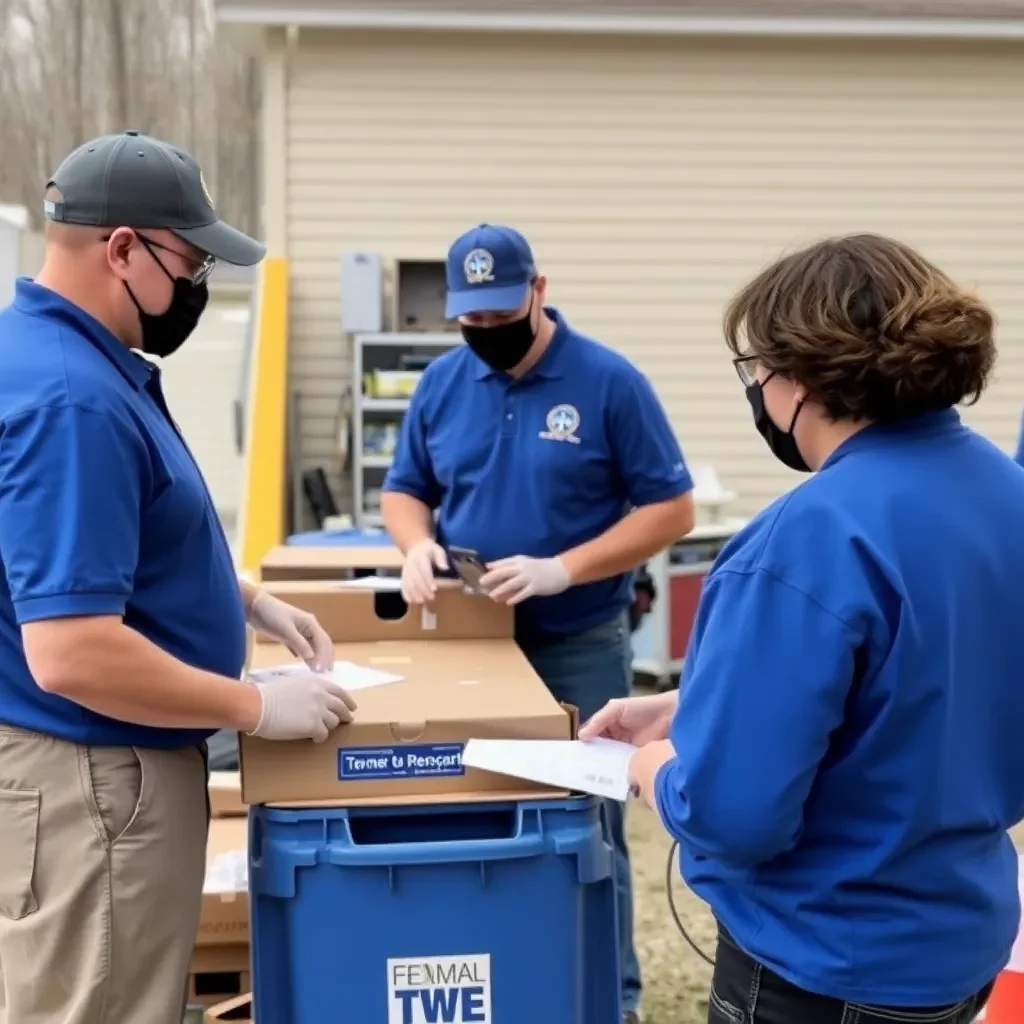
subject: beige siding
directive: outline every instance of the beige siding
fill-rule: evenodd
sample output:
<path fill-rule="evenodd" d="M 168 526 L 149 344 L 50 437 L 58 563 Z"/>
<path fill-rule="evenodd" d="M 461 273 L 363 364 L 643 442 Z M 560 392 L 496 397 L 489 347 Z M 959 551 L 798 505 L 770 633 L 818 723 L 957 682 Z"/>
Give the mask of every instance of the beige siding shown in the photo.
<path fill-rule="evenodd" d="M 583 19 L 605 16 L 654 17 L 738 17 L 761 18 L 799 17 L 850 18 L 904 18 L 926 20 L 938 18 L 1011 19 L 1024 17 L 1024 3 L 1020 0 L 489 0 L 484 5 L 478 0 L 314 0 L 302 0 L 301 12 L 321 15 L 327 22 L 332 16 L 348 14 L 455 15 L 482 18 L 504 14 L 574 15 Z M 216 7 L 223 14 L 241 11 L 275 17 L 288 7 L 281 0 L 216 0 Z"/>
<path fill-rule="evenodd" d="M 293 268 L 292 379 L 303 392 L 305 458 L 333 466 L 337 403 L 350 366 L 339 328 L 338 255 L 347 248 L 374 249 L 388 258 L 438 258 L 456 233 L 478 220 L 509 221 L 530 236 L 555 301 L 574 323 L 624 352 L 652 377 L 692 462 L 711 462 L 751 512 L 797 479 L 772 461 L 757 437 L 722 343 L 719 322 L 728 295 L 778 252 L 825 233 L 873 229 L 901 236 L 989 297 L 1001 317 L 999 380 L 968 419 L 1006 448 L 1015 440 L 1024 389 L 1024 54 L 1011 45 L 668 40 L 324 33 L 302 35 L 290 66 L 287 114 L 288 248 Z"/>

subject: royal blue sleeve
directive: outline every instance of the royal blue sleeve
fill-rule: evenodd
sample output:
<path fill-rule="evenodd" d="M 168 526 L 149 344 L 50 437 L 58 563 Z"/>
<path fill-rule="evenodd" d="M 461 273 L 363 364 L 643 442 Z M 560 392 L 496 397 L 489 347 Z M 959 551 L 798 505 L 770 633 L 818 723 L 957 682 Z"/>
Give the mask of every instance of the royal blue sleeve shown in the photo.
<path fill-rule="evenodd" d="M 1022 421 L 1015 458 L 1016 462 L 1024 468 L 1024 417 L 1022 417 Z"/>
<path fill-rule="evenodd" d="M 646 377 L 634 370 L 615 385 L 612 392 L 609 438 L 614 459 L 631 505 L 638 507 L 672 499 L 692 491 L 693 483 L 680 446 L 663 407 Z"/>
<path fill-rule="evenodd" d="M 405 493 L 421 501 L 431 509 L 436 509 L 440 503 L 442 492 L 435 475 L 427 443 L 428 425 L 425 407 L 430 387 L 429 369 L 422 376 L 412 396 L 408 410 L 403 420 L 394 458 L 383 483 L 383 490 Z"/>
<path fill-rule="evenodd" d="M 802 830 L 804 805 L 833 730 L 842 722 L 845 702 L 854 677 L 855 655 L 863 641 L 850 627 L 802 591 L 762 567 L 748 571 L 724 571 L 709 578 L 699 610 L 670 736 L 677 756 L 662 767 L 656 780 L 657 808 L 665 828 L 687 851 L 733 867 L 747 868 L 770 860 L 795 846 Z"/>
<path fill-rule="evenodd" d="M 70 405 L 59 405 L 25 412 L 4 423 L 0 438 L 0 552 L 18 622 L 87 615 L 122 615 L 131 595 L 139 550 L 141 505 L 148 464 L 144 443 L 131 426 L 111 413 Z"/>

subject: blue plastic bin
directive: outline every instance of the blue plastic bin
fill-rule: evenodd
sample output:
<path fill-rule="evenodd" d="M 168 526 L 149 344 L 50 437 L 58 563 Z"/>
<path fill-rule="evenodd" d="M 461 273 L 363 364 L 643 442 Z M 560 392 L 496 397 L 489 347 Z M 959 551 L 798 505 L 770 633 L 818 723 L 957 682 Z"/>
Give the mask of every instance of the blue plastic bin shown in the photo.
<path fill-rule="evenodd" d="M 582 797 L 567 800 L 465 805 L 305 809 L 250 808 L 250 886 L 254 1003 L 260 1024 L 555 1024 L 621 1024 L 619 970 L 612 852 L 602 839 L 598 801 Z"/>

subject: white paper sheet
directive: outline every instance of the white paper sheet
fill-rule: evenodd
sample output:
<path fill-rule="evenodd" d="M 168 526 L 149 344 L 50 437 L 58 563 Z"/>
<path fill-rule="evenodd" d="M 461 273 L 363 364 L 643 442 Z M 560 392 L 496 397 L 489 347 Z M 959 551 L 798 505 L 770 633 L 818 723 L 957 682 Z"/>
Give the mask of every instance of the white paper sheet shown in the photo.
<path fill-rule="evenodd" d="M 545 784 L 625 802 L 629 794 L 628 765 L 637 748 L 627 743 L 601 738 L 589 741 L 469 739 L 465 747 L 462 759 L 464 765 Z"/>
<path fill-rule="evenodd" d="M 210 789 L 216 789 L 239 790 L 241 782 L 240 772 L 236 771 L 225 771 L 215 770 L 210 772 L 208 784 Z"/>
<path fill-rule="evenodd" d="M 226 851 L 217 855 L 207 867 L 203 888 L 204 893 L 226 894 L 247 892 L 248 876 L 248 851 L 244 849 Z"/>
<path fill-rule="evenodd" d="M 402 681 L 405 677 L 391 673 L 385 672 L 342 660 L 335 662 L 331 672 L 314 673 L 302 662 L 253 671 L 249 673 L 249 679 L 260 684 L 282 676 L 313 675 L 329 679 L 349 691 L 360 690 Z"/>
<path fill-rule="evenodd" d="M 378 592 L 401 592 L 401 579 L 397 577 L 374 576 L 339 581 L 335 584 L 340 588 L 347 589 L 363 589 Z"/>

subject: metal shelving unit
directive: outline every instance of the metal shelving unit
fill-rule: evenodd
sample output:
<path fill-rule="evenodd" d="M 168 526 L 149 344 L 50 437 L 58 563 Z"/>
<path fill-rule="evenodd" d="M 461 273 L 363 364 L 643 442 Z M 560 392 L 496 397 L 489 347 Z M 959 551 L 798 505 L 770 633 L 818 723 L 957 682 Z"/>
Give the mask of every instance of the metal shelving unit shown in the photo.
<path fill-rule="evenodd" d="M 364 375 L 375 370 L 400 370 L 403 355 L 433 358 L 462 342 L 457 332 L 422 333 L 418 332 L 390 332 L 386 333 L 358 333 L 353 335 L 353 412 L 351 466 L 354 521 L 360 528 L 380 525 L 379 516 L 374 509 L 367 510 L 367 495 L 380 488 L 392 460 L 391 453 L 366 451 L 366 426 L 373 423 L 400 423 L 409 407 L 409 399 L 402 397 L 373 397 L 364 393 Z"/>

